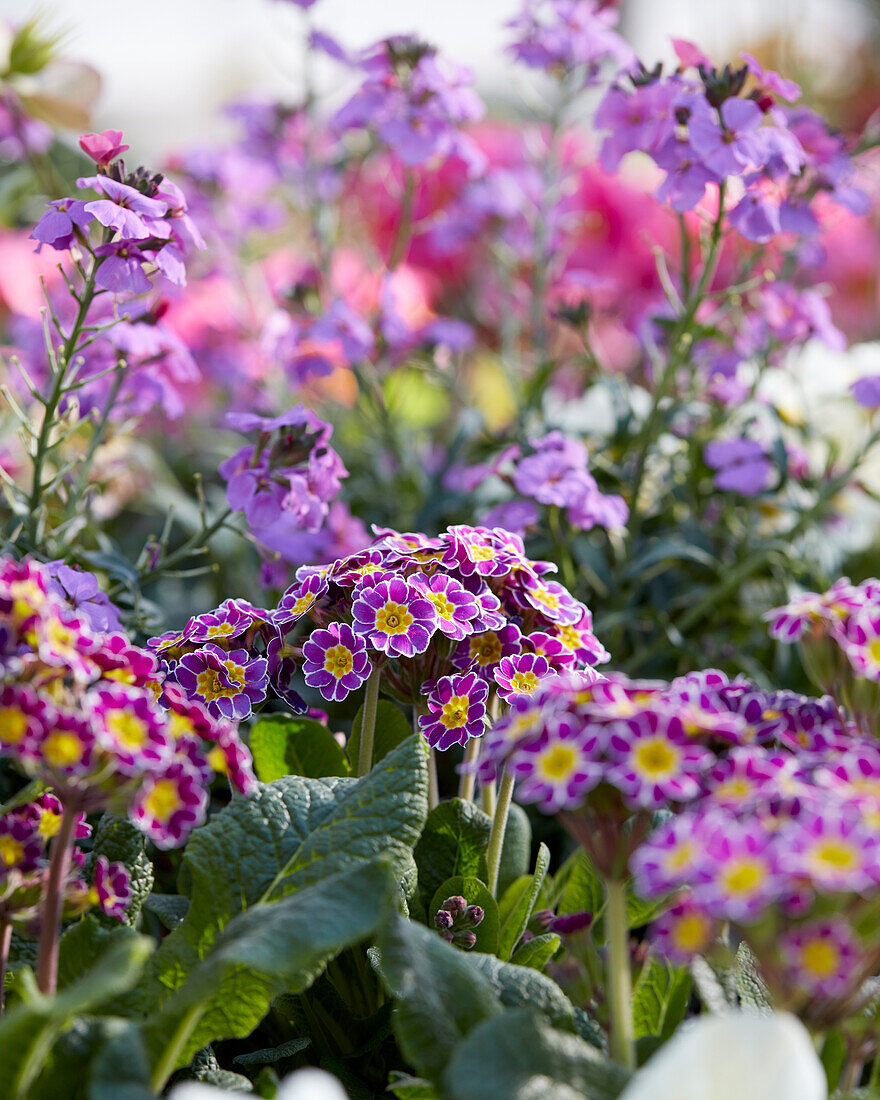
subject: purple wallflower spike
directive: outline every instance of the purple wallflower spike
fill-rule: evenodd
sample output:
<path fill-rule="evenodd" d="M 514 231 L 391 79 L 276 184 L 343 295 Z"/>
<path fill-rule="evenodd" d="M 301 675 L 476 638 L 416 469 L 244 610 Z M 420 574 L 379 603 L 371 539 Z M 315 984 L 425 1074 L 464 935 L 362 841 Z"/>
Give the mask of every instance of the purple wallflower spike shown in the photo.
<path fill-rule="evenodd" d="M 457 580 L 441 573 L 435 573 L 431 578 L 420 572 L 410 577 L 410 583 L 417 587 L 433 605 L 437 616 L 438 628 L 440 632 L 457 642 L 474 632 L 474 622 L 481 613 L 476 598 Z"/>
<path fill-rule="evenodd" d="M 99 133 L 89 133 L 82 135 L 79 139 L 80 148 L 99 165 L 107 166 L 131 147 L 122 142 L 123 132 L 118 130 L 105 130 Z"/>
<path fill-rule="evenodd" d="M 303 645 L 303 672 L 305 681 L 309 686 L 318 688 L 323 698 L 329 701 L 341 701 L 352 691 L 358 690 L 368 679 L 372 670 L 367 654 L 366 641 L 345 623 L 330 623 L 327 629 L 315 630 Z"/>
<path fill-rule="evenodd" d="M 705 108 L 693 112 L 688 122 L 688 131 L 691 145 L 705 167 L 720 177 L 739 176 L 749 167 L 758 167 L 763 161 L 763 147 L 756 131 L 763 121 L 763 113 L 755 101 L 733 97 L 723 101 L 720 110 L 721 124 L 716 113 L 706 103 Z"/>
<path fill-rule="evenodd" d="M 493 670 L 493 676 L 497 685 L 498 695 L 507 702 L 516 695 L 533 694 L 545 677 L 554 675 L 546 658 L 530 652 L 503 658 Z"/>
<path fill-rule="evenodd" d="M 760 191 L 754 190 L 747 193 L 728 214 L 729 222 L 747 240 L 757 243 L 765 243 L 781 231 L 780 207 Z"/>
<path fill-rule="evenodd" d="M 124 864 L 117 862 L 111 864 L 106 856 L 100 855 L 96 860 L 94 872 L 94 896 L 103 913 L 124 921 L 126 911 L 131 901 L 132 895 L 128 872 Z"/>
<path fill-rule="evenodd" d="M 143 269 L 143 264 L 150 260 L 135 243 L 125 240 L 119 240 L 98 246 L 94 253 L 104 259 L 96 271 L 95 282 L 97 286 L 115 293 L 125 293 L 140 294 L 150 290 L 151 284 Z"/>
<path fill-rule="evenodd" d="M 719 489 L 736 492 L 746 496 L 757 495 L 767 488 L 773 471 L 773 466 L 760 443 L 743 438 L 737 439 L 712 441 L 704 448 L 704 459 L 707 465 L 716 470 L 715 483 Z"/>
<path fill-rule="evenodd" d="M 227 652 L 210 642 L 197 652 L 183 656 L 175 669 L 175 676 L 188 695 L 203 701 L 212 715 L 231 720 L 242 720 L 251 714 L 252 704 L 265 698 L 267 686 L 267 658 L 252 658 L 246 649 L 238 649 Z"/>
<path fill-rule="evenodd" d="M 165 849 L 176 847 L 184 842 L 192 830 L 205 820 L 208 798 L 199 773 L 188 763 L 178 762 L 171 765 L 164 773 L 149 776 L 142 785 L 129 810 L 132 822 L 159 847 Z"/>
<path fill-rule="evenodd" d="M 374 648 L 392 656 L 411 657 L 426 650 L 438 626 L 437 617 L 433 604 L 423 596 L 419 588 L 410 584 L 401 577 L 395 576 L 381 581 L 373 586 L 364 586 L 356 589 L 352 609 L 353 627 L 356 632 L 367 637 Z"/>
<path fill-rule="evenodd" d="M 715 758 L 712 753 L 688 739 L 678 719 L 669 713 L 647 710 L 613 727 L 609 735 L 608 754 L 613 764 L 607 775 L 608 781 L 618 787 L 631 805 L 649 808 L 658 807 L 668 800 L 687 801 L 694 799 L 701 791 L 696 775 L 708 768 Z"/>
<path fill-rule="evenodd" d="M 118 771 L 125 775 L 139 775 L 146 771 L 157 771 L 170 761 L 172 742 L 163 713 L 155 706 L 152 693 L 147 690 L 120 686 L 96 689 L 88 699 L 90 715 L 92 719 L 98 745 L 107 753 Z"/>
<path fill-rule="evenodd" d="M 544 813 L 554 813 L 562 809 L 573 809 L 582 804 L 588 792 L 594 788 L 603 777 L 606 766 L 601 760 L 600 741 L 596 731 L 582 728 L 581 723 L 565 718 L 551 720 L 537 739 L 520 745 L 512 754 L 508 767 L 517 780 L 517 797 L 520 802 L 535 802 Z"/>
<path fill-rule="evenodd" d="M 67 198 L 47 203 L 47 209 L 31 233 L 30 238 L 38 242 L 38 252 L 44 243 L 59 251 L 69 250 L 76 238 L 76 230 L 85 228 L 93 219 L 93 215 L 86 211 L 84 201 Z"/>
<path fill-rule="evenodd" d="M 815 997 L 840 997 L 847 992 L 863 959 L 864 951 L 859 937 L 847 922 L 838 918 L 812 921 L 784 934 L 780 942 L 781 956 L 791 982 Z"/>
<path fill-rule="evenodd" d="M 163 218 L 168 209 L 168 204 L 164 201 L 146 196 L 136 189 L 104 175 L 77 179 L 77 186 L 81 188 L 91 187 L 106 197 L 85 202 L 85 210 L 103 226 L 117 231 L 123 239 L 141 240 L 156 235 L 156 226 L 150 223 Z M 160 232 L 159 236 L 167 235 Z"/>
<path fill-rule="evenodd" d="M 463 675 L 442 677 L 434 683 L 427 695 L 427 703 L 430 713 L 419 718 L 419 726 L 429 744 L 436 749 L 445 750 L 457 744 L 464 744 L 471 738 L 482 735 L 485 728 L 486 702 L 489 686 L 472 671 Z"/>

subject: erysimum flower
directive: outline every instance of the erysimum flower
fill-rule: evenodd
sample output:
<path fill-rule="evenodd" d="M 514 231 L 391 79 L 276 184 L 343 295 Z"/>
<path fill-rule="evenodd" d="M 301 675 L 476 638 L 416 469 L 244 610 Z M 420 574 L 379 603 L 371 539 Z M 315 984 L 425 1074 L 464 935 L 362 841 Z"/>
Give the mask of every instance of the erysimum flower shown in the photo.
<path fill-rule="evenodd" d="M 437 627 L 437 616 L 432 602 L 425 598 L 419 587 L 410 584 L 401 577 L 395 576 L 372 585 L 365 585 L 357 590 L 352 606 L 353 629 L 367 638 L 373 647 L 391 656 L 411 657 L 426 650 Z"/>
<path fill-rule="evenodd" d="M 445 750 L 457 744 L 465 744 L 470 738 L 482 735 L 485 728 L 486 701 L 488 694 L 488 686 L 474 671 L 463 675 L 441 677 L 427 692 L 427 703 L 430 713 L 419 718 L 419 726 L 431 747 Z"/>
<path fill-rule="evenodd" d="M 327 629 L 315 630 L 303 646 L 303 672 L 305 681 L 309 686 L 318 688 L 322 696 L 329 701 L 340 701 L 367 681 L 371 671 L 366 642 L 345 623 L 330 623 Z"/>

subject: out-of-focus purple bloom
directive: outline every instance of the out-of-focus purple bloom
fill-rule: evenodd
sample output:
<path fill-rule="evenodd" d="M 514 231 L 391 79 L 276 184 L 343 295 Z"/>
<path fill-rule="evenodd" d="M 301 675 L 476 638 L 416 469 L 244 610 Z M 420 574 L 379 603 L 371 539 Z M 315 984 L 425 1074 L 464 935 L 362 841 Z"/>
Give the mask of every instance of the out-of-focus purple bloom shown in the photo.
<path fill-rule="evenodd" d="M 590 0 L 526 0 L 520 12 L 508 25 L 515 33 L 515 39 L 509 48 L 512 55 L 528 66 L 561 75 L 583 70 L 583 85 L 595 84 L 602 62 L 614 62 L 619 67 L 629 66 L 635 59 L 632 50 L 613 28 L 618 21 L 618 13 L 613 7 Z"/>
<path fill-rule="evenodd" d="M 59 251 L 70 250 L 75 238 L 77 229 L 86 227 L 93 219 L 93 215 L 85 210 L 85 201 L 65 198 L 47 203 L 47 209 L 29 236 L 38 242 L 37 251 L 39 251 L 44 243 Z"/>
<path fill-rule="evenodd" d="M 141 294 L 150 290 L 151 284 L 143 269 L 144 262 L 149 262 L 149 258 L 136 244 L 129 240 L 117 240 L 98 246 L 95 250 L 96 256 L 104 258 L 95 275 L 95 283 L 98 287 L 117 293 Z"/>
<path fill-rule="evenodd" d="M 756 496 L 768 487 L 774 467 L 767 457 L 763 448 L 758 442 L 742 438 L 738 439 L 712 441 L 704 448 L 704 459 L 707 465 L 717 471 L 714 478 L 715 484 L 720 490 L 736 492 L 745 496 Z"/>
<path fill-rule="evenodd" d="M 739 176 L 750 167 L 756 167 L 763 163 L 763 146 L 756 132 L 764 117 L 760 108 L 754 101 L 731 97 L 722 103 L 720 109 L 720 123 L 718 116 L 706 102 L 704 107 L 694 111 L 688 121 L 688 131 L 691 145 L 705 167 L 721 177 Z"/>
<path fill-rule="evenodd" d="M 72 568 L 60 560 L 45 563 L 48 591 L 62 601 L 67 603 L 86 618 L 94 631 L 104 633 L 122 630 L 118 609 L 100 589 L 96 576 L 85 570 Z"/>
<path fill-rule="evenodd" d="M 868 375 L 861 378 L 851 384 L 850 391 L 858 404 L 868 409 L 873 410 L 880 408 L 880 375 Z"/>

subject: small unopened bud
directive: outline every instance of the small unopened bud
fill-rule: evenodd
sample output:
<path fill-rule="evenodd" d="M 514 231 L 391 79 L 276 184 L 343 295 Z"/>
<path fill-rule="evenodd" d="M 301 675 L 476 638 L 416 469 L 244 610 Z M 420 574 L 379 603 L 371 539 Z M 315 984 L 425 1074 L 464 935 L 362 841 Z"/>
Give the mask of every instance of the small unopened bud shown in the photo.
<path fill-rule="evenodd" d="M 441 908 L 450 912 L 455 916 L 465 912 L 468 904 L 466 899 L 461 896 L 452 896 L 444 901 Z"/>
<path fill-rule="evenodd" d="M 444 931 L 452 928 L 454 921 L 453 915 L 447 910 L 441 909 L 436 914 L 434 919 L 435 927 L 439 930 Z"/>
<path fill-rule="evenodd" d="M 465 949 L 472 949 L 476 943 L 476 936 L 474 932 L 470 931 L 463 931 L 456 936 L 454 942 L 459 946 Z"/>
<path fill-rule="evenodd" d="M 469 905 L 459 921 L 460 928 L 473 928 L 478 926 L 484 919 L 484 912 L 483 908 L 477 905 Z"/>

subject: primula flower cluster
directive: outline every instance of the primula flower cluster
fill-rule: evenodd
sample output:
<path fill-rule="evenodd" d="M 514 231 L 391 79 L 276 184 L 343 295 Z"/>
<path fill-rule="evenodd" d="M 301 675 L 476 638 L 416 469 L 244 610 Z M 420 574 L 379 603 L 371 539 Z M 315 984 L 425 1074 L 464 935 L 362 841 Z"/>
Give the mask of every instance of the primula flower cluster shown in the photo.
<path fill-rule="evenodd" d="M 178 846 L 205 817 L 209 785 L 216 772 L 226 775 L 237 789 L 248 793 L 254 782 L 247 753 L 231 723 L 212 718 L 203 707 L 189 700 L 176 684 L 165 684 L 154 654 L 132 645 L 122 633 L 97 629 L 85 613 L 54 593 L 56 583 L 49 567 L 5 557 L 0 562 L 0 754 L 25 775 L 47 782 L 67 813 L 80 813 L 106 808 L 127 816 L 160 847 Z"/>
<path fill-rule="evenodd" d="M 549 575 L 555 566 L 527 558 L 521 539 L 505 530 L 457 526 L 436 537 L 382 530 L 367 548 L 323 567 L 303 566 L 273 611 L 257 609 L 242 600 L 229 600 L 213 613 L 192 618 L 183 630 L 151 640 L 168 678 L 215 715 L 244 717 L 272 691 L 301 713 L 307 705 L 293 684 L 297 673 L 327 701 L 339 702 L 365 685 L 372 673 L 380 674 L 384 690 L 403 703 L 425 706 L 418 723 L 430 744 L 444 750 L 483 734 L 490 690 L 505 698 L 528 696 L 550 677 L 607 660 L 607 653 L 593 633 L 590 611 Z"/>

